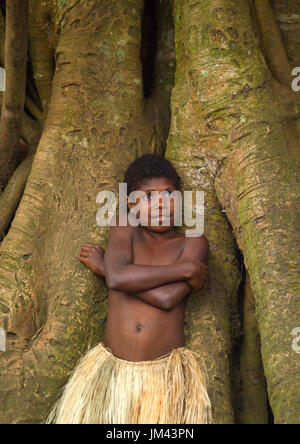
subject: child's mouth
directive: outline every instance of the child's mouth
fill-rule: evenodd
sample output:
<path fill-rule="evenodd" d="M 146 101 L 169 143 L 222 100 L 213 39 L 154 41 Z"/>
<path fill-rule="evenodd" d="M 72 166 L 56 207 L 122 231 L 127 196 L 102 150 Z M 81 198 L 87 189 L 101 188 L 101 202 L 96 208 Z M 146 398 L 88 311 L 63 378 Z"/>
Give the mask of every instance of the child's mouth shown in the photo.
<path fill-rule="evenodd" d="M 154 215 L 153 220 L 156 221 L 162 222 L 167 220 L 169 216 L 169 215 L 162 214 L 160 215 L 155 216 Z"/>
<path fill-rule="evenodd" d="M 164 218 L 168 217 L 168 214 L 162 214 L 164 213 L 156 215 L 152 218 L 156 219 L 160 218 Z"/>

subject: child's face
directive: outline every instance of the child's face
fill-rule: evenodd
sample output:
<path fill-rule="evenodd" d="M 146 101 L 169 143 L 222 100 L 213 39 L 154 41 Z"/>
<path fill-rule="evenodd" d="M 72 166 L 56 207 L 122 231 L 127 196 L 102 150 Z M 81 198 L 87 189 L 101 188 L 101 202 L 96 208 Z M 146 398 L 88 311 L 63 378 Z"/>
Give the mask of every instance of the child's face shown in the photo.
<path fill-rule="evenodd" d="M 175 207 L 174 198 L 169 199 L 172 192 L 176 191 L 176 189 L 170 180 L 163 177 L 147 179 L 144 183 L 139 186 L 139 191 L 143 191 L 146 195 L 145 197 L 137 197 L 136 203 L 128 203 L 130 210 L 135 207 L 141 210 L 136 214 L 142 226 L 146 226 L 148 230 L 155 232 L 164 232 L 168 231 L 174 227 L 174 209 Z M 161 193 L 159 196 L 151 195 L 152 190 Z M 168 220 L 168 215 L 170 219 Z"/>

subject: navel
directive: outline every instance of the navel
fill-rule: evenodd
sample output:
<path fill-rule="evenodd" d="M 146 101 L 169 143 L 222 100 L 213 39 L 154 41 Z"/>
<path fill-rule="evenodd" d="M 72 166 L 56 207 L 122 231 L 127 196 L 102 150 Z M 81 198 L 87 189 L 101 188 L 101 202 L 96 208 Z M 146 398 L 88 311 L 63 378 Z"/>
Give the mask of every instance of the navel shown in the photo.
<path fill-rule="evenodd" d="M 136 326 L 136 329 L 139 333 L 142 329 L 142 326 L 139 322 Z"/>

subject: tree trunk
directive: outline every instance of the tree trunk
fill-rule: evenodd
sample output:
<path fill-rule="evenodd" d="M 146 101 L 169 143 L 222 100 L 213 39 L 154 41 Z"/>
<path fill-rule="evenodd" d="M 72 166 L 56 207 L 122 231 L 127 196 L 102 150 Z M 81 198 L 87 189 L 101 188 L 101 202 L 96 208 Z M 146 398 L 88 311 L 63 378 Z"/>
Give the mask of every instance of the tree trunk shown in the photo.
<path fill-rule="evenodd" d="M 244 292 L 243 311 L 243 341 L 241 349 L 240 361 L 241 379 L 241 395 L 242 399 L 240 415 L 240 422 L 244 424 L 268 424 L 268 404 L 264 374 L 261 355 L 261 343 L 257 321 L 255 315 L 255 301 L 250 284 L 249 274 L 246 273 Z"/>
<path fill-rule="evenodd" d="M 183 171 L 194 188 L 207 189 L 213 182 L 219 202 L 212 204 L 209 200 L 212 193 L 207 193 L 206 229 L 212 239 L 211 211 L 223 208 L 231 225 L 238 245 L 243 255 L 256 301 L 256 311 L 262 343 L 262 355 L 269 396 L 276 423 L 286 423 L 299 422 L 299 360 L 291 345 L 292 331 L 297 325 L 296 317 L 299 306 L 299 247 L 300 235 L 299 218 L 300 214 L 299 149 L 288 137 L 286 109 L 278 94 L 281 90 L 274 81 L 263 57 L 254 32 L 249 3 L 234 1 L 229 5 L 222 0 L 196 1 L 176 1 L 175 12 L 175 26 L 177 67 L 175 88 L 172 97 L 172 120 L 167 152 L 168 157 Z M 225 287 L 230 275 L 213 270 L 213 274 Z M 224 268 L 222 257 L 217 250 L 217 257 Z M 215 237 L 219 239 L 220 235 L 217 230 Z"/>
<path fill-rule="evenodd" d="M 125 168 L 136 156 L 149 151 L 162 152 L 168 129 L 168 114 L 165 109 L 174 67 L 173 58 L 171 18 L 166 7 L 165 19 L 161 25 L 158 47 L 162 44 L 167 33 L 169 47 L 164 49 L 164 63 L 157 63 L 157 78 L 162 80 L 155 87 L 160 90 L 163 101 L 161 107 L 157 91 L 153 91 L 154 100 L 144 98 L 141 59 L 141 17 L 143 2 L 139 0 L 117 2 L 75 1 L 61 10 L 54 10 L 51 19 L 61 24 L 55 56 L 56 69 L 53 81 L 51 101 L 43 132 L 22 199 L 8 233 L 0 248 L 0 320 L 7 333 L 8 351 L 1 356 L 1 422 L 28 423 L 43 421 L 61 386 L 81 355 L 101 338 L 105 322 L 107 306 L 107 291 L 102 280 L 98 279 L 78 261 L 80 246 L 85 242 L 105 244 L 107 230 L 96 225 L 96 196 L 103 189 L 116 191 Z M 163 120 L 160 115 L 161 109 L 165 111 Z"/>
<path fill-rule="evenodd" d="M 28 0 L 8 0 L 6 8 L 5 55 L 5 62 L 6 80 L 5 91 L 2 103 L 0 138 L 0 195 L 7 184 L 15 169 L 19 162 L 19 147 L 22 123 L 22 112 L 24 107 L 25 97 L 26 73 L 28 38 Z"/>
<path fill-rule="evenodd" d="M 26 95 L 21 135 L 28 148 L 0 198 L 0 228 L 5 236 L 0 245 L 0 325 L 7 334 L 7 352 L 0 352 L 0 423 L 37 423 L 45 421 L 50 408 L 80 357 L 102 339 L 107 315 L 107 289 L 104 283 L 78 261 L 80 248 L 86 241 L 106 246 L 108 229 L 96 224 L 97 194 L 103 190 L 117 191 L 126 168 L 133 159 L 146 152 L 163 153 L 170 159 L 183 177 L 185 189 L 205 191 L 205 234 L 209 241 L 209 278 L 202 291 L 189 297 L 185 320 L 187 346 L 202 353 L 208 369 L 214 421 L 221 424 L 267 422 L 265 378 L 271 407 L 276 423 L 299 423 L 299 359 L 291 344 L 299 310 L 300 155 L 296 124 L 299 120 L 298 97 L 289 87 L 288 67 L 298 46 L 291 42 L 291 31 L 282 27 L 283 3 L 273 0 L 272 34 L 280 51 L 276 54 L 267 38 L 265 9 L 271 6 L 267 1 L 209 0 L 144 0 L 51 0 L 44 2 L 29 0 L 29 48 Z M 294 18 L 296 3 L 291 0 L 287 5 Z M 3 48 L 3 27 L 0 22 L 0 48 Z M 248 270 L 244 283 L 244 266 Z"/>
<path fill-rule="evenodd" d="M 300 9 L 298 0 L 273 0 L 272 2 L 273 10 L 279 26 L 281 36 L 289 62 L 289 64 L 293 69 L 300 66 L 300 47 L 299 43 L 300 39 Z M 297 118 L 295 124 L 299 143 L 300 141 L 300 95 L 299 92 L 296 96 Z"/>

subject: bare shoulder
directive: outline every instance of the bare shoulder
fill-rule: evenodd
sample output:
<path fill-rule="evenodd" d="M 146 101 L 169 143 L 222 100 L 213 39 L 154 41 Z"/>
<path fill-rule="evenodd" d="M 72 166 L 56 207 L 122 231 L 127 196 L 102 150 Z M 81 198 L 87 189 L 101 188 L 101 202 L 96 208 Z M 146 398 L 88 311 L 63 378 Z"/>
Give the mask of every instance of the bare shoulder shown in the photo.
<path fill-rule="evenodd" d="M 202 236 L 196 237 L 187 237 L 186 240 L 184 252 L 186 258 L 195 259 L 199 260 L 204 262 L 206 260 L 209 250 L 209 242 L 207 238 L 203 235 Z"/>
<path fill-rule="evenodd" d="M 109 271 L 113 267 L 118 263 L 124 265 L 132 263 L 132 228 L 131 226 L 120 221 L 121 220 L 116 216 L 116 223 L 110 225 L 109 239 L 106 251 L 104 257 L 105 265 Z"/>
<path fill-rule="evenodd" d="M 193 247 L 198 248 L 209 247 L 209 243 L 208 240 L 205 235 L 200 235 L 202 236 L 194 237 L 186 237 L 186 245 L 195 246 Z"/>
<path fill-rule="evenodd" d="M 127 216 L 123 219 L 122 220 L 118 214 L 116 216 L 115 223 L 110 225 L 110 237 L 113 238 L 124 238 L 124 240 L 132 237 L 133 232 L 133 228 L 128 222 L 128 218 Z"/>

